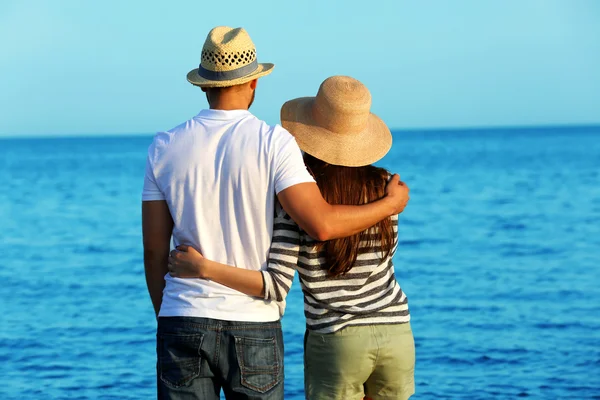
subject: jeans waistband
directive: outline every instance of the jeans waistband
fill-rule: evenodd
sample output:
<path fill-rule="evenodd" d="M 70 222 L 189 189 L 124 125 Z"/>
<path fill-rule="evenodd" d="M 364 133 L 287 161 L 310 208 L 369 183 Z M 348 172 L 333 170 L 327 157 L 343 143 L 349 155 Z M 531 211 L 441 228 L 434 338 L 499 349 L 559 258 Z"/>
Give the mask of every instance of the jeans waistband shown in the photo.
<path fill-rule="evenodd" d="M 159 317 L 158 322 L 158 330 L 178 328 L 181 329 L 189 329 L 200 328 L 210 330 L 218 330 L 222 331 L 233 330 L 250 330 L 273 329 L 281 329 L 281 324 L 280 320 L 275 321 L 261 322 L 233 321 L 220 320 L 208 318 L 196 317 Z"/>

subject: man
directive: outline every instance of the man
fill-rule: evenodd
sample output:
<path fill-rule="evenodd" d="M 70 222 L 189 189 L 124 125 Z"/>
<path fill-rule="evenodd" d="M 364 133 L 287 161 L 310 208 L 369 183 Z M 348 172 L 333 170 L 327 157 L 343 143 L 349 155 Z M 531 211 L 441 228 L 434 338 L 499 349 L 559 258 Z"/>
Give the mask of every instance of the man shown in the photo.
<path fill-rule="evenodd" d="M 221 388 L 228 399 L 283 399 L 283 346 L 278 304 L 245 295 L 211 281 L 174 278 L 166 273 L 172 235 L 175 246 L 185 244 L 197 248 L 209 259 L 232 265 L 265 267 L 271 241 L 276 198 L 292 218 L 309 234 L 321 241 L 355 234 L 394 214 L 401 212 L 408 201 L 408 189 L 394 176 L 383 199 L 365 206 L 331 206 L 323 199 L 316 184 L 306 169 L 299 149 L 293 137 L 280 126 L 270 126 L 254 117 L 248 110 L 253 101 L 258 79 L 272 72 L 273 64 L 258 64 L 254 45 L 246 31 L 240 28 L 217 27 L 210 31 L 203 48 L 200 67 L 188 73 L 188 81 L 205 91 L 210 108 L 170 131 L 157 134 L 149 150 L 142 204 L 144 255 L 147 285 L 158 320 L 157 345 L 158 397 L 168 399 L 218 399 Z"/>

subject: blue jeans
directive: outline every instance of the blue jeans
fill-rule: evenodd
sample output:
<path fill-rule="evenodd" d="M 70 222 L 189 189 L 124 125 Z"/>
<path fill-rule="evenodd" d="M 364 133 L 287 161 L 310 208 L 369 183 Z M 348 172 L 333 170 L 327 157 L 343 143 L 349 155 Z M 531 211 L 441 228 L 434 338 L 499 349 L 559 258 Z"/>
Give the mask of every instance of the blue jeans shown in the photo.
<path fill-rule="evenodd" d="M 182 400 L 187 399 L 218 400 L 222 388 L 227 399 L 268 400 L 282 400 L 284 392 L 283 340 L 280 322 L 240 322 L 191 317 L 162 317 L 158 320 L 157 343 L 157 365 L 158 399 Z"/>

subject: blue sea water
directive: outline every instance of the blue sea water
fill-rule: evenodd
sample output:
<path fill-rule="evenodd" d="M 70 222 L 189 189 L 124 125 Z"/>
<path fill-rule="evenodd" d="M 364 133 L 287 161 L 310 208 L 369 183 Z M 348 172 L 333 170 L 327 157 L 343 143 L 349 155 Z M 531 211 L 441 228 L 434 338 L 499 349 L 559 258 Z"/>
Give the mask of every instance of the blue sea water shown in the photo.
<path fill-rule="evenodd" d="M 600 128 L 537 129 L 522 130 L 395 132 L 393 149 L 380 164 L 400 174 L 411 188 L 411 200 L 400 220 L 400 245 L 395 259 L 398 279 L 408 295 L 417 350 L 415 399 L 600 399 Z M 140 227 L 140 192 L 149 137 L 136 137 L 0 140 L 0 399 L 151 399 L 155 390 L 155 323 L 144 281 Z M 302 341 L 304 330 L 301 293 L 295 283 L 284 319 L 286 346 L 286 399 L 303 399 Z"/>

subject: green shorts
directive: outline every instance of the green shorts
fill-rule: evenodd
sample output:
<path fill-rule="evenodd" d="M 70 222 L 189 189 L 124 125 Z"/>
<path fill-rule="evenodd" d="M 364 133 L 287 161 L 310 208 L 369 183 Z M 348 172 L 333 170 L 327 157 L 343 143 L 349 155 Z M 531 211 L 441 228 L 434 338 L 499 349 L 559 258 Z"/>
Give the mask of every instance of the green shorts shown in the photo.
<path fill-rule="evenodd" d="M 409 322 L 405 324 L 350 326 L 331 334 L 324 334 L 308 331 L 305 346 L 305 384 L 306 398 L 310 400 L 359 400 L 365 397 L 375 400 L 388 399 L 401 400 L 408 399 L 414 392 L 414 378 L 415 350 L 413 336 Z"/>

